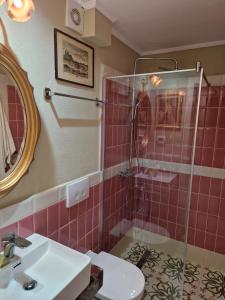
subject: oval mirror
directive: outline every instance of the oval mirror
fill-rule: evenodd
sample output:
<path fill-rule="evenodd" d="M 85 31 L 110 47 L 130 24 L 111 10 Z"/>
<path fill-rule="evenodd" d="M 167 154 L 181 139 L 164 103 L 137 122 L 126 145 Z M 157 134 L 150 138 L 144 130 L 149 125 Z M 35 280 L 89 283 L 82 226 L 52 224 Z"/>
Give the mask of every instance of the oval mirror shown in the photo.
<path fill-rule="evenodd" d="M 33 159 L 34 153 L 40 130 L 40 121 L 38 112 L 33 95 L 33 89 L 29 82 L 26 72 L 22 70 L 13 53 L 7 48 L 4 45 L 0 44 L 0 197 L 1 197 L 8 193 L 18 182 L 27 171 Z"/>

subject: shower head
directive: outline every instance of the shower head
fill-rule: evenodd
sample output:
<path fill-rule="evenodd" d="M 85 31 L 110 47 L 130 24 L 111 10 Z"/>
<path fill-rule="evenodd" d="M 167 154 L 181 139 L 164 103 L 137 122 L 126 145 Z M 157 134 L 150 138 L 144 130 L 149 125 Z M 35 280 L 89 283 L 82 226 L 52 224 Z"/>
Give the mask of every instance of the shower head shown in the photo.
<path fill-rule="evenodd" d="M 137 63 L 140 61 L 165 61 L 173 63 L 174 67 L 172 70 L 164 68 L 166 69 L 163 70 L 168 71 L 176 70 L 180 69 L 178 67 L 178 61 L 176 59 L 169 57 L 139 57 L 135 60 L 134 69 L 134 76 L 136 73 Z"/>

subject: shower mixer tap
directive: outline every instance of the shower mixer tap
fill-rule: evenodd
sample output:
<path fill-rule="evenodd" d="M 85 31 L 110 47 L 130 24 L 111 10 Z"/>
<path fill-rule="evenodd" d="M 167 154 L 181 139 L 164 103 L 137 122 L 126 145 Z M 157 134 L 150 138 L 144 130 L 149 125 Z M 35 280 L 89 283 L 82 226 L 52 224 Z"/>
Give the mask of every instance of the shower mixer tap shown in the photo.
<path fill-rule="evenodd" d="M 132 170 L 127 168 L 128 169 L 119 172 L 118 174 L 119 176 L 124 178 L 128 178 L 133 175 L 133 174 Z"/>

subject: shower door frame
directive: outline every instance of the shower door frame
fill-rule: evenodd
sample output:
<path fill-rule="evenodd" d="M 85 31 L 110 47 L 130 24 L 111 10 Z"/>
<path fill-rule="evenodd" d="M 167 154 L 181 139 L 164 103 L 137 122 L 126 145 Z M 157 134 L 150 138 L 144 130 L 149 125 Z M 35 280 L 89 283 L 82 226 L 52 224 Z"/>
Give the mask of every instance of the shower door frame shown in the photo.
<path fill-rule="evenodd" d="M 198 92 L 196 113 L 195 120 L 193 141 L 192 154 L 190 168 L 190 172 L 187 174 L 190 175 L 188 191 L 187 202 L 187 210 L 185 224 L 185 228 L 184 241 L 181 242 L 184 243 L 184 254 L 183 259 L 185 264 L 187 257 L 188 232 L 188 227 L 190 214 L 192 186 L 193 182 L 195 155 L 197 138 L 197 134 L 199 118 L 200 104 L 203 81 L 204 79 L 208 85 L 208 81 L 205 78 L 204 69 L 197 64 L 196 63 L 196 68 L 190 69 L 177 70 L 156 72 L 137 74 L 126 75 L 116 76 L 110 76 L 105 78 L 104 81 L 105 93 L 106 91 L 106 80 L 126 79 L 133 78 L 132 95 L 132 119 L 133 117 L 134 108 L 135 100 L 135 82 L 138 77 L 155 75 L 170 74 L 176 73 L 176 74 L 188 72 L 194 72 L 199 73 Z M 103 143 L 102 144 L 102 184 L 104 184 L 104 162 L 105 140 L 104 134 L 105 132 L 105 108 L 104 108 L 102 124 Z M 102 221 L 104 218 L 104 212 L 103 208 L 104 206 L 103 189 L 103 185 L 102 187 L 102 204 L 101 209 Z M 102 247 L 104 242 L 103 239 L 103 230 L 104 222 L 102 222 L 102 227 L 100 231 L 102 232 L 101 239 L 101 245 Z M 132 163 L 133 143 L 133 138 L 131 138 L 131 150 L 130 148 L 131 156 L 131 161 Z M 184 278 L 183 277 L 182 284 L 182 294 L 183 290 Z M 133 122 L 131 122 L 131 126 L 133 126 Z M 133 135 L 133 128 L 131 133 Z M 184 273 L 184 271 L 182 275 L 184 277 Z"/>

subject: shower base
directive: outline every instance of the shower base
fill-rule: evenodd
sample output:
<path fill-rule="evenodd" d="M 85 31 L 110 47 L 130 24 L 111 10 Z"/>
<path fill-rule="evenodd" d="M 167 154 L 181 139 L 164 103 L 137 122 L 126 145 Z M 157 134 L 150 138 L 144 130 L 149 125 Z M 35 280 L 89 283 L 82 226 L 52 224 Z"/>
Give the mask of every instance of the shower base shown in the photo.
<path fill-rule="evenodd" d="M 183 271 L 185 247 L 184 243 L 134 227 L 132 227 L 127 233 L 116 245 L 112 250 L 111 253 L 128 261 L 136 265 L 142 270 L 146 280 L 145 293 L 144 300 L 165 300 L 169 299 L 195 300 L 201 299 L 206 300 L 225 300 L 225 256 L 193 246 L 188 245 L 187 250 L 187 258 L 184 277 L 184 290 L 183 287 Z"/>

